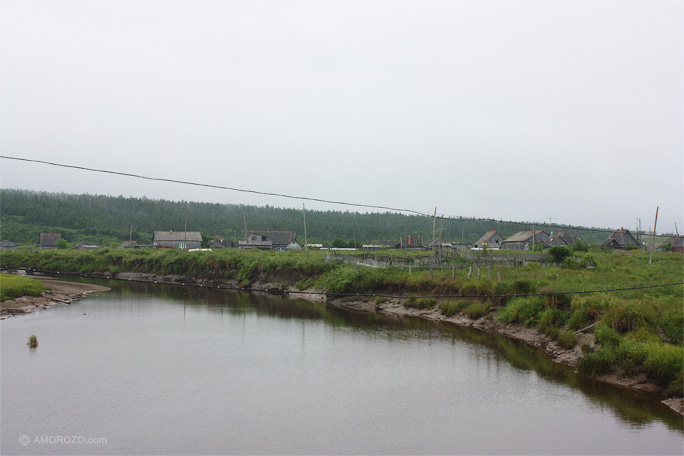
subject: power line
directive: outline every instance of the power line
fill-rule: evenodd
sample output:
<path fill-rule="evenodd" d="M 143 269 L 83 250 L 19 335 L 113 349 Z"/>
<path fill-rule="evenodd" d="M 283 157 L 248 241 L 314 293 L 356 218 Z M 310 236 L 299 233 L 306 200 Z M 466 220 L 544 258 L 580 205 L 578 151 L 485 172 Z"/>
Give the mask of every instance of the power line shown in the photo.
<path fill-rule="evenodd" d="M 26 162 L 99 173 L 122 176 L 152 181 L 172 183 L 200 187 L 254 194 L 268 196 L 272 196 L 296 200 L 309 201 L 363 208 L 376 209 L 413 214 L 431 218 L 430 214 L 411 209 L 348 202 L 301 196 L 296 196 L 272 192 L 268 192 L 187 181 L 165 178 L 146 176 L 136 174 L 79 166 L 26 158 L 7 156 L 0 156 L 1 159 L 12 160 Z M 614 229 L 580 227 L 569 225 L 546 224 L 533 222 L 505 221 L 501 219 L 452 216 L 442 216 L 443 219 L 455 221 L 475 220 L 526 226 L 534 224 L 548 228 L 571 229 L 583 231 L 612 233 Z"/>

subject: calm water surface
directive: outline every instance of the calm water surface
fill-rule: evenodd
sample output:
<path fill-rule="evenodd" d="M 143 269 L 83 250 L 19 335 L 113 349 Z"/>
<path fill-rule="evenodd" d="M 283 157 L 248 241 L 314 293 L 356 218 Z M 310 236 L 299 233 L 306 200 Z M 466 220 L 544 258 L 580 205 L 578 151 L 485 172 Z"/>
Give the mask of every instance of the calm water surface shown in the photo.
<path fill-rule="evenodd" d="M 114 288 L 68 306 L 60 306 L 1 322 L 1 454 L 683 454 L 682 418 L 656 401 L 645 401 L 618 390 L 576 377 L 571 370 L 551 363 L 542 354 L 508 340 L 423 321 L 344 312 L 316 304 L 270 296 L 99 281 Z M 39 347 L 33 351 L 25 344 L 32 333 L 38 335 Z"/>

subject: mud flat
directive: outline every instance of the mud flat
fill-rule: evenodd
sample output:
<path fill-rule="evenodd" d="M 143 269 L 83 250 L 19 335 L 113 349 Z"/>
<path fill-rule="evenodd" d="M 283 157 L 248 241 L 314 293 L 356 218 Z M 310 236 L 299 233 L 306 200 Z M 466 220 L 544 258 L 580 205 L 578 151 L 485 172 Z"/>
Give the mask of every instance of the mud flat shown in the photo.
<path fill-rule="evenodd" d="M 97 285 L 82 283 L 65 282 L 51 279 L 37 279 L 42 282 L 44 286 L 51 288 L 41 294 L 42 296 L 37 297 L 27 296 L 7 301 L 0 303 L 0 321 L 13 316 L 21 315 L 50 307 L 57 304 L 68 305 L 75 301 L 85 298 L 89 293 L 99 291 L 109 291 L 108 287 Z"/>

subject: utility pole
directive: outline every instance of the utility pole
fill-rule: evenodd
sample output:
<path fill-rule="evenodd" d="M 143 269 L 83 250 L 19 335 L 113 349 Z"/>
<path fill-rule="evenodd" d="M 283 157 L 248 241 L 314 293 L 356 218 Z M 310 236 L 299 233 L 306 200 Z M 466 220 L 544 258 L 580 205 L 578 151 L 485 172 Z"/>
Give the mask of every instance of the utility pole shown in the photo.
<path fill-rule="evenodd" d="M 435 240 L 436 222 L 436 213 L 437 207 L 435 207 L 433 218 L 433 236 L 432 238 L 433 250 L 435 250 Z"/>
<path fill-rule="evenodd" d="M 354 235 L 354 245 L 355 247 L 353 248 L 357 249 L 356 230 L 355 232 L 355 229 L 356 225 L 354 223 L 353 227 Z"/>
<path fill-rule="evenodd" d="M 679 236 L 677 227 L 677 223 L 675 221 L 675 226 L 676 236 Z"/>
<path fill-rule="evenodd" d="M 132 233 L 133 225 L 131 225 L 130 230 L 129 239 L 129 243 L 133 244 L 132 243 Z"/>
<path fill-rule="evenodd" d="M 305 205 L 303 202 L 303 212 L 304 230 L 304 234 L 305 250 L 307 250 L 308 249 L 307 236 L 306 219 L 305 212 Z"/>
<path fill-rule="evenodd" d="M 653 253 L 655 241 L 655 237 L 656 229 L 658 214 L 659 207 L 657 207 L 656 211 L 654 224 L 653 231 L 651 247 L 651 251 L 650 255 L 649 264 L 653 263 L 652 262 Z"/>
<path fill-rule="evenodd" d="M 243 217 L 244 226 L 245 236 L 245 242 L 247 239 L 247 227 L 245 213 L 244 209 L 244 205 L 241 205 Z"/>

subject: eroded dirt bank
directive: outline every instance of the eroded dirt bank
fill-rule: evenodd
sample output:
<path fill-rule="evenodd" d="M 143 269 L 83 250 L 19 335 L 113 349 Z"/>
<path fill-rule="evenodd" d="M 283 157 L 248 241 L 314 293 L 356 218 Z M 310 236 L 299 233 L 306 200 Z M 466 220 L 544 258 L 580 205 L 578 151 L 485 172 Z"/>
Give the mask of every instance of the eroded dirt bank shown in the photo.
<path fill-rule="evenodd" d="M 110 289 L 104 286 L 81 283 L 66 282 L 49 279 L 37 278 L 45 285 L 51 289 L 43 292 L 41 297 L 37 297 L 27 296 L 0 303 L 0 320 L 1 320 L 17 315 L 21 315 L 50 307 L 57 304 L 67 305 L 73 302 L 86 297 L 90 292 L 101 291 L 106 291 Z"/>

